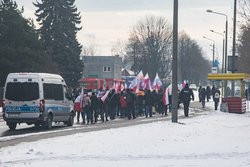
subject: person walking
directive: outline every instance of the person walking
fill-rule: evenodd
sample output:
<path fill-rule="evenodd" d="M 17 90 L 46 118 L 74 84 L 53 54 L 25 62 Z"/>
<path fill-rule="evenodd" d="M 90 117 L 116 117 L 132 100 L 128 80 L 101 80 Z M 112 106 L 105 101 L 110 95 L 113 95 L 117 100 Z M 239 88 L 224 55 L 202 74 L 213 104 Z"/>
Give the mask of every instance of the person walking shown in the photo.
<path fill-rule="evenodd" d="M 207 86 L 206 90 L 207 96 L 207 101 L 208 103 L 211 97 L 211 90 L 210 86 Z"/>
<path fill-rule="evenodd" d="M 200 95 L 199 98 L 200 96 L 200 101 L 202 104 L 202 108 L 205 108 L 206 95 L 207 95 L 205 87 L 204 89 L 203 87 L 200 91 Z"/>
<path fill-rule="evenodd" d="M 200 86 L 198 90 L 199 102 L 201 102 L 201 96 L 202 86 Z"/>
<path fill-rule="evenodd" d="M 136 117 L 135 110 L 135 95 L 131 92 L 133 91 L 128 89 L 127 92 L 126 99 L 127 103 L 127 107 L 128 119 L 130 120 L 132 115 L 133 119 L 137 118 Z"/>
<path fill-rule="evenodd" d="M 109 107 L 108 107 L 110 115 L 110 119 L 113 120 L 115 119 L 116 113 L 116 106 L 117 98 L 116 100 L 117 96 L 115 92 L 115 89 L 112 89 L 112 92 L 111 90 L 108 96 L 109 100 Z"/>
<path fill-rule="evenodd" d="M 92 92 L 92 95 L 90 99 L 91 101 L 91 107 L 90 107 L 93 113 L 94 117 L 94 122 L 96 123 L 97 122 L 99 113 L 98 114 L 99 103 L 98 99 L 95 93 L 96 92 Z M 93 118 L 92 121 L 91 123 L 93 123 Z"/>
<path fill-rule="evenodd" d="M 138 116 L 142 116 L 143 115 L 144 107 L 144 101 L 145 101 L 144 97 L 145 95 L 143 90 L 139 90 L 139 92 L 137 94 L 137 98 L 138 112 Z"/>
<path fill-rule="evenodd" d="M 126 112 L 127 105 L 126 96 L 125 92 L 122 92 L 121 95 L 120 99 L 121 109 L 121 118 L 124 118 L 127 113 Z"/>
<path fill-rule="evenodd" d="M 186 83 L 185 87 L 181 90 L 180 96 L 183 102 L 184 108 L 184 113 L 187 118 L 189 115 L 189 107 L 191 99 L 194 101 L 194 95 L 192 90 L 190 89 L 188 84 Z"/>
<path fill-rule="evenodd" d="M 145 96 L 145 113 L 146 119 L 148 116 L 152 117 L 152 96 L 150 90 L 147 90 Z"/>
<path fill-rule="evenodd" d="M 250 99 L 250 95 L 249 97 L 250 93 L 250 84 L 248 88 L 248 89 L 245 90 L 245 97 L 248 102 Z"/>
<path fill-rule="evenodd" d="M 88 122 L 88 125 L 91 120 L 91 109 L 90 111 L 91 102 L 90 98 L 86 92 L 83 97 L 83 101 L 84 113 L 85 114 L 87 115 L 87 124 Z M 85 124 L 85 120 L 84 118 L 83 124 Z"/>
<path fill-rule="evenodd" d="M 220 99 L 220 90 L 217 88 L 216 87 L 213 95 L 213 99 L 215 108 L 215 110 L 217 110 Z"/>
<path fill-rule="evenodd" d="M 74 111 L 76 112 L 77 116 L 77 124 L 79 124 L 80 118 L 80 114 L 82 116 L 82 120 L 84 120 L 83 110 L 82 110 L 81 106 L 80 102 L 81 104 L 81 95 L 82 94 L 78 95 L 74 102 Z"/>

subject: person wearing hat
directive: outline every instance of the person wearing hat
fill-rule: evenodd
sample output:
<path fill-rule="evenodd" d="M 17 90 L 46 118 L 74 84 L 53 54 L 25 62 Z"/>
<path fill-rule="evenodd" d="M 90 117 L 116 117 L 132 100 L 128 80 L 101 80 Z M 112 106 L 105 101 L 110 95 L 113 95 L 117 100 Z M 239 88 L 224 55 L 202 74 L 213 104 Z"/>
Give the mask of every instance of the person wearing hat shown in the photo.
<path fill-rule="evenodd" d="M 189 107 L 191 99 L 194 101 L 194 95 L 192 89 L 190 89 L 188 84 L 186 84 L 184 88 L 181 90 L 180 97 L 183 103 L 184 107 L 184 113 L 187 118 L 189 115 Z"/>

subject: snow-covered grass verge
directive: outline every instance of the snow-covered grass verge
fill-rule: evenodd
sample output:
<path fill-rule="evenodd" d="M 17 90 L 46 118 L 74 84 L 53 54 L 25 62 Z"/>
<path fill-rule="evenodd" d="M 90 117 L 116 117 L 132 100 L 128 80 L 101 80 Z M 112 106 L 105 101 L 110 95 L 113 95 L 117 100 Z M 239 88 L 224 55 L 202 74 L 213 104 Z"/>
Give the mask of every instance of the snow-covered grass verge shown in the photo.
<path fill-rule="evenodd" d="M 79 134 L 69 136 L 43 140 L 30 143 L 24 143 L 14 146 L 0 149 L 0 166 L 9 167 L 15 167 L 32 166 L 41 167 L 58 166 L 62 167 L 75 166 L 73 167 L 90 166 L 92 167 L 97 166 L 105 167 L 116 166 L 128 166 L 145 167 L 150 166 L 154 167 L 161 166 L 237 166 L 250 166 L 250 113 L 239 115 L 219 112 L 211 112 L 210 114 L 197 117 L 180 120 L 183 124 L 174 124 L 168 121 L 154 123 L 123 128 L 106 130 Z"/>

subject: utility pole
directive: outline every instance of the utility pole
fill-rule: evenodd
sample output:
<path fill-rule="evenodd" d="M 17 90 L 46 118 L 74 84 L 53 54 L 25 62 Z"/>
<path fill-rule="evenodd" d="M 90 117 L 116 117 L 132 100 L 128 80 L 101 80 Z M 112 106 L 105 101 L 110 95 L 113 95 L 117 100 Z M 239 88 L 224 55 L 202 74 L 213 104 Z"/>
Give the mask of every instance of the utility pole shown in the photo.
<path fill-rule="evenodd" d="M 233 43 L 232 58 L 232 73 L 235 73 L 235 62 L 236 58 L 235 60 L 236 56 L 236 25 L 237 9 L 237 0 L 234 0 L 234 14 L 233 29 Z M 235 87 L 235 83 L 233 82 L 232 82 L 232 95 L 233 97 L 235 93 L 234 89 Z"/>
<path fill-rule="evenodd" d="M 225 30 L 226 28 L 225 32 L 226 30 L 225 35 L 225 60 L 224 69 L 225 71 L 223 72 L 227 73 L 227 66 L 228 54 L 227 56 L 228 48 L 228 18 L 226 14 L 226 26 Z"/>
<path fill-rule="evenodd" d="M 173 123 L 177 123 L 178 121 L 178 91 L 177 80 L 178 70 L 178 49 L 178 0 L 174 0 L 174 4 L 173 21 L 173 52 L 172 69 L 172 94 L 173 99 L 172 114 L 172 121 Z"/>
<path fill-rule="evenodd" d="M 215 43 L 213 43 L 213 62 L 212 67 L 215 67 Z"/>

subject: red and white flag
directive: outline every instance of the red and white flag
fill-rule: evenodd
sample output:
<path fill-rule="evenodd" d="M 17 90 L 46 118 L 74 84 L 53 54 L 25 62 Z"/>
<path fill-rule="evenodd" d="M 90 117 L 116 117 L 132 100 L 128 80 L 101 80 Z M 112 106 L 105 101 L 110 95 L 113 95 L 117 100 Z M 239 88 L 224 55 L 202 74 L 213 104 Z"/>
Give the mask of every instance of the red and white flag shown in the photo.
<path fill-rule="evenodd" d="M 153 83 L 153 87 L 152 85 L 153 90 L 159 91 L 158 90 L 162 89 L 163 84 L 162 83 L 162 82 L 159 77 L 158 73 L 157 73 Z"/>

